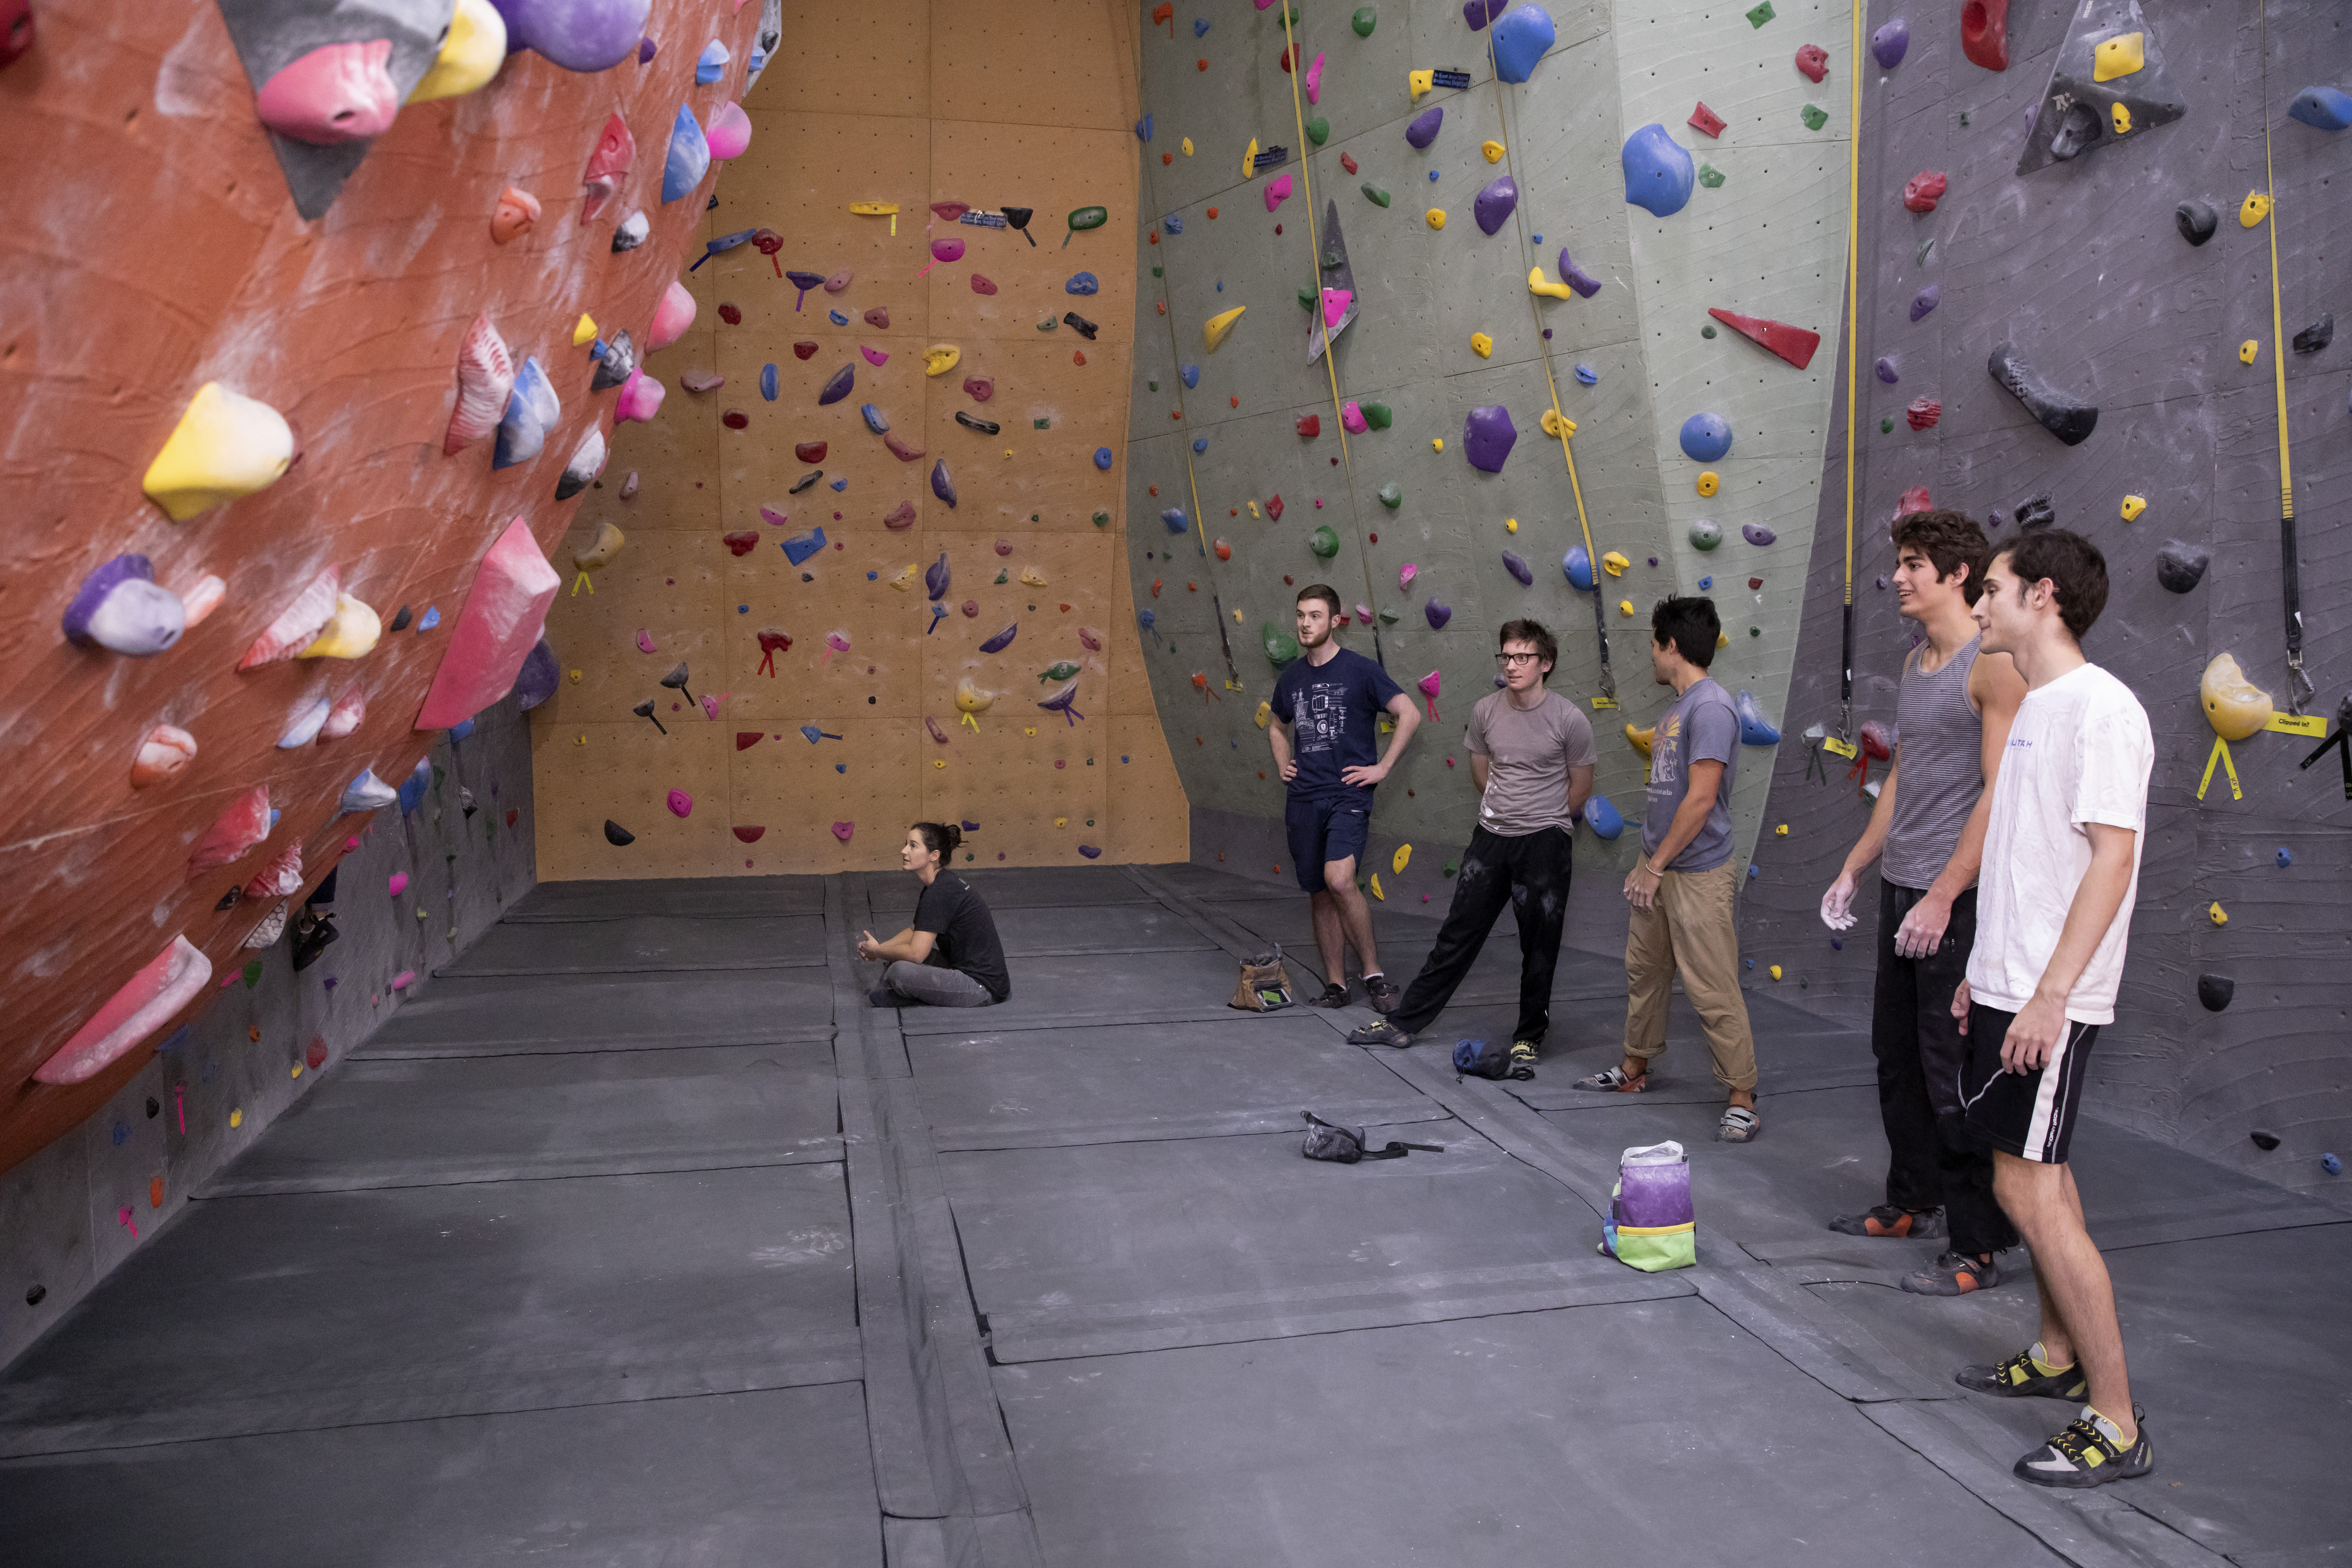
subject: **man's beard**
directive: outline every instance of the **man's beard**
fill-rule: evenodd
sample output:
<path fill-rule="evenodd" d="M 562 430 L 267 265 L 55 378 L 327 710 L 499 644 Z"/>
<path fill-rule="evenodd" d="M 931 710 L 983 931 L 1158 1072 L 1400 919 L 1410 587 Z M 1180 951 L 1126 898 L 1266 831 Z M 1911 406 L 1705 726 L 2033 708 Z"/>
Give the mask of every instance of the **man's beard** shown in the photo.
<path fill-rule="evenodd" d="M 1329 640 L 1332 635 L 1333 628 L 1327 626 L 1320 635 L 1312 637 L 1302 634 L 1299 639 L 1303 649 L 1311 649 L 1321 646 Z"/>

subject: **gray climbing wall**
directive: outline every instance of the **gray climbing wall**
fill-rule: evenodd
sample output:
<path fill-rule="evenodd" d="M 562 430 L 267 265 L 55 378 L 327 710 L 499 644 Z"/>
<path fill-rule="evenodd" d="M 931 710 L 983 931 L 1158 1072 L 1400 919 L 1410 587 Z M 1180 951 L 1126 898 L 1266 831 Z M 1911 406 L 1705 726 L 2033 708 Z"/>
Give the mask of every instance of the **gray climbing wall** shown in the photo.
<path fill-rule="evenodd" d="M 2352 1133 L 2345 1052 L 2352 813 L 2335 757 L 2298 771 L 2314 741 L 2270 732 L 2231 745 L 2244 798 L 2218 772 L 2201 804 L 2196 795 L 2213 742 L 2196 697 L 2206 662 L 2226 651 L 2285 706 L 2274 367 L 2284 351 L 2313 713 L 2329 715 L 2352 684 L 2345 513 L 2352 470 L 2352 340 L 2299 356 L 2273 331 L 2269 231 L 2239 225 L 2241 200 L 2263 184 L 2264 129 L 2274 158 L 2278 276 L 2287 338 L 2326 312 L 2352 313 L 2344 258 L 2352 242 L 2352 135 L 2296 123 L 2284 110 L 2299 89 L 2352 78 L 2352 37 L 2338 5 L 2204 5 L 2158 2 L 2144 8 L 2189 110 L 2183 119 L 2021 178 L 2013 171 L 2064 30 L 2064 6 L 2013 4 L 2010 68 L 1994 74 L 1963 57 L 1955 8 L 1916 6 L 1908 58 L 1868 78 L 1862 174 L 1861 418 L 1857 421 L 1855 719 L 1893 722 L 1895 677 L 1912 637 L 1879 582 L 1894 564 L 1885 531 L 1899 493 L 1915 484 L 1977 517 L 2048 492 L 2060 523 L 2097 541 L 2109 561 L 2112 599 L 2084 649 L 2134 686 L 2158 738 L 2150 826 L 2120 1015 L 2092 1058 L 2098 1108 L 2203 1152 L 2297 1186 L 2326 1182 L 2317 1156 Z M 1860 1015 L 1871 992 L 1871 942 L 1833 949 L 1816 908 L 1868 810 L 1833 757 L 1828 784 L 1807 782 L 1803 727 L 1836 723 L 1844 494 L 1842 434 L 1826 452 L 1802 630 L 1767 816 L 1790 832 L 1761 837 L 1746 908 L 1746 950 L 1813 1005 Z M 2101 406 L 2095 433 L 2071 449 L 2041 429 L 1986 374 L 1988 353 L 2011 340 L 2053 383 Z M 2211 551 L 2210 573 L 2185 596 L 2158 584 L 2154 556 L 2171 539 Z M 2174 206 L 2194 197 L 2221 215 L 2216 236 L 2194 248 L 2175 230 Z M 1903 183 L 1930 168 L 1948 174 L 1950 190 L 1931 215 L 1904 209 Z M 2236 1000 L 2220 1015 L 2199 1007 L 2195 982 L 2205 972 L 2232 977 Z M 1921 395 L 1942 401 L 1941 422 L 1915 434 L 1903 409 Z M 1928 282 L 1940 285 L 1941 307 L 1914 324 L 1909 301 Z M 2252 1128 L 2276 1131 L 2284 1143 L 2266 1154 L 2247 1139 Z M 1897 384 L 1872 378 L 1878 355 L 1898 361 Z M 2149 503 L 2136 522 L 2119 516 L 2126 493 Z M 1873 5 L 1873 29 L 1905 8 Z"/>
<path fill-rule="evenodd" d="M 1388 2 L 1365 37 L 1341 4 L 1303 8 L 1296 25 L 1303 60 L 1324 59 L 1319 104 L 1293 103 L 1280 10 L 1196 2 L 1142 34 L 1140 71 L 1154 132 L 1145 149 L 1129 486 L 1132 577 L 1158 707 L 1195 811 L 1194 858 L 1273 879 L 1281 850 L 1282 792 L 1255 715 L 1275 680 L 1261 628 L 1289 626 L 1296 587 L 1324 580 L 1378 617 L 1342 635 L 1408 689 L 1438 670 L 1437 714 L 1380 794 L 1371 858 L 1389 900 L 1441 907 L 1475 809 L 1460 730 L 1470 704 L 1491 689 L 1496 628 L 1517 615 L 1544 620 L 1562 646 L 1552 686 L 1588 707 L 1601 743 L 1598 791 L 1638 816 L 1645 765 L 1622 731 L 1652 725 L 1668 696 L 1649 673 L 1647 616 L 1672 591 L 1713 593 L 1730 637 L 1715 673 L 1778 715 L 1794 648 L 1832 384 L 1846 195 L 1843 68 L 1816 87 L 1791 62 L 1808 41 L 1844 53 L 1831 7 L 1793 3 L 1759 26 L 1724 5 L 1550 4 L 1556 38 L 1526 83 L 1497 85 L 1485 31 L 1468 27 L 1461 4 Z M 1627 205 L 1619 152 L 1628 133 L 1654 122 L 1724 178 L 1668 217 Z M 1338 336 L 1332 368 L 1306 360 L 1309 319 L 1297 296 L 1318 281 L 1316 242 L 1334 200 L 1357 288 L 1357 319 Z M 1619 706 L 1592 709 L 1601 686 L 1593 597 L 1570 589 L 1560 563 L 1585 537 L 1561 445 L 1539 426 L 1556 395 L 1566 416 L 1594 557 L 1619 551 L 1632 564 L 1601 587 Z M 1621 940 L 1624 911 L 1612 889 L 1636 846 L 1583 835 L 1588 892 L 1572 902 L 1570 941 L 1607 945 Z M 1811 367 L 1800 370 L 1706 319 L 1709 306 L 1783 321 L 1822 335 Z M 1725 416 L 1736 433 L 1716 497 L 1702 497 L 1676 435 L 1685 417 L 1704 410 Z M 1507 407 L 1518 438 L 1499 475 L 1474 470 L 1464 458 L 1465 416 L 1492 404 Z M 1603 286 L 1591 299 L 1537 299 L 1527 287 L 1531 266 L 1556 280 L 1561 248 Z M 1766 752 L 1748 752 L 1738 793 L 1740 853 L 1753 842 L 1767 793 Z M 1520 190 L 1518 211 L 1491 237 L 1474 219 L 1474 197 L 1505 173 Z M 1393 426 L 1343 437 L 1337 404 L 1387 405 Z M 1409 71 L 1464 68 L 1471 86 L 1410 98 Z M 1244 180 L 1241 159 L 1251 140 L 1292 150 L 1288 163 Z M 1444 122 L 1426 151 L 1407 144 L 1406 125 L 1433 106 Z M 1222 348 L 1207 350 L 1204 321 L 1246 305 Z M 1715 521 L 1728 541 L 1710 553 L 1688 544 L 1691 523 Z M 1686 123 L 1702 99 L 1727 123 L 1717 139 Z M 1327 523 L 1341 542 L 1327 562 L 1307 542 Z M 1267 186 L 1287 174 L 1296 192 L 1269 213 Z M 1506 549 L 1532 567 L 1530 587 L 1506 572 Z M 1442 631 L 1424 618 L 1433 599 L 1454 612 Z M 1177 534 L 1152 521 L 1174 507 L 1189 525 Z M 1743 542 L 1743 523 L 1771 531 L 1770 547 Z M 1406 842 L 1417 852 L 1402 874 L 1391 855 Z M 1807 104 L 1841 110 L 1815 129 Z"/>

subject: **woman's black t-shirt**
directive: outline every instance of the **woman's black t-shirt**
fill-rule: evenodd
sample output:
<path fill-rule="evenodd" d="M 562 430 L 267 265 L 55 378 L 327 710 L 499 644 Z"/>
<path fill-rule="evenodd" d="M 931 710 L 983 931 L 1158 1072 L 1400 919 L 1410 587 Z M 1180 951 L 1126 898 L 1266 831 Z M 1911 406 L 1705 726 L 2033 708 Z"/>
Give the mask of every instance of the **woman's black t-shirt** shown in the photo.
<path fill-rule="evenodd" d="M 1011 987 L 1003 950 L 992 917 L 979 895 L 953 872 L 941 871 L 919 894 L 912 929 L 935 935 L 931 964 L 963 972 L 983 984 L 997 1003 L 1007 999 Z"/>

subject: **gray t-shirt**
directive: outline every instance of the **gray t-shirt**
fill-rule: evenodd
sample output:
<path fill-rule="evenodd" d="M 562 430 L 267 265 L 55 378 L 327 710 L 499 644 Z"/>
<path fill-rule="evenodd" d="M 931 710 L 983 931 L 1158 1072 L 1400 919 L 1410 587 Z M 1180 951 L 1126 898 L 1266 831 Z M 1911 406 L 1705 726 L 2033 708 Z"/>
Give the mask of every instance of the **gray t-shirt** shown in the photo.
<path fill-rule="evenodd" d="M 1703 676 L 1660 720 L 1654 731 L 1643 836 L 1643 854 L 1653 854 L 1664 838 L 1688 789 L 1688 768 L 1693 762 L 1717 761 L 1725 764 L 1716 799 L 1699 833 L 1664 869 L 1682 873 L 1712 870 L 1727 861 L 1731 849 L 1729 803 L 1736 777 L 1741 728 L 1733 700 L 1719 684 Z"/>
<path fill-rule="evenodd" d="M 1512 705 L 1507 691 L 1497 690 L 1475 703 L 1465 733 L 1467 750 L 1489 760 L 1489 777 L 1480 805 L 1479 826 L 1498 836 L 1523 837 L 1554 826 L 1573 832 L 1573 823 L 1567 811 L 1570 769 L 1596 764 L 1597 752 L 1591 722 L 1574 704 L 1556 692 L 1544 691 L 1538 706 L 1524 710 Z"/>

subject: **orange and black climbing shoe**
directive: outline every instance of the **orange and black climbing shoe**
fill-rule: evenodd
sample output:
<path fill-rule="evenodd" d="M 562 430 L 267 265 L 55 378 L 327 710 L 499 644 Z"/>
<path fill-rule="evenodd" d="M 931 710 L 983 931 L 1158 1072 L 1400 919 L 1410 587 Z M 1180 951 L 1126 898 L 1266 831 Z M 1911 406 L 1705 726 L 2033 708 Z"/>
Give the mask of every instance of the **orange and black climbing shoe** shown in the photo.
<path fill-rule="evenodd" d="M 1943 1210 L 1909 1210 L 1891 1205 L 1876 1205 L 1858 1215 L 1836 1216 L 1828 1225 L 1833 1232 L 1864 1237 L 1895 1238 L 1941 1238 L 1948 1233 Z"/>
<path fill-rule="evenodd" d="M 1996 1253 L 1980 1257 L 1948 1249 L 1931 1267 L 1906 1274 L 1901 1281 L 1902 1289 L 1908 1293 L 1946 1297 L 1965 1295 L 2000 1284 L 2002 1275 Z"/>
<path fill-rule="evenodd" d="M 2087 1392 L 2086 1380 L 2076 1363 L 2053 1368 L 2040 1355 L 2042 1344 L 2038 1342 L 2032 1347 L 1995 1365 L 1967 1365 L 1955 1373 L 1955 1382 L 1970 1391 L 2015 1397 L 2044 1396 L 2073 1400 L 2082 1399 Z"/>

